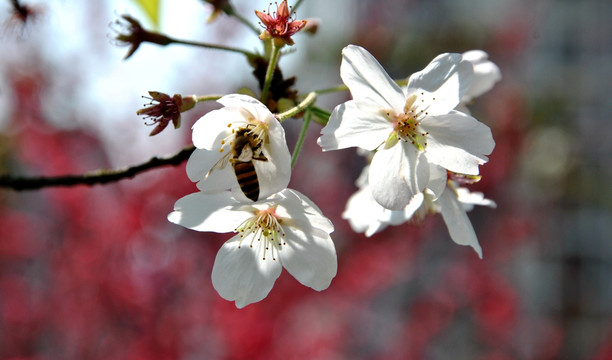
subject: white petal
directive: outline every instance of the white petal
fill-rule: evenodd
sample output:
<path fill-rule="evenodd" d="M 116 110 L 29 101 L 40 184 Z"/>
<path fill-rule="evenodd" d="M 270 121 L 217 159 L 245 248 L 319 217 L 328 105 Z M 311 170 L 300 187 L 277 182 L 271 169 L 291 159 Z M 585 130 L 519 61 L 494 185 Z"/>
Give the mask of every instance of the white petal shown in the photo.
<path fill-rule="evenodd" d="M 214 288 L 224 299 L 236 302 L 236 307 L 241 308 L 252 303 L 257 302 L 265 298 L 272 288 L 282 269 L 280 261 L 270 259 L 262 260 L 263 254 L 263 247 L 262 242 L 255 242 L 252 248 L 248 246 L 248 239 L 242 239 L 237 235 L 226 242 L 217 253 L 211 276 Z M 242 247 L 237 247 L 242 240 Z"/>
<path fill-rule="evenodd" d="M 240 112 L 226 108 L 220 108 L 222 109 L 213 110 L 202 117 L 193 125 L 192 140 L 195 147 L 202 149 L 217 151 L 222 148 L 221 140 L 225 138 L 231 133 L 231 129 L 227 127 L 231 122 L 242 119 Z"/>
<path fill-rule="evenodd" d="M 254 213 L 244 210 L 231 209 L 230 206 L 235 205 L 237 202 L 226 193 L 207 194 L 199 192 L 187 195 L 177 201 L 174 206 L 174 211 L 167 216 L 169 221 L 187 228 L 199 231 L 209 231 L 223 233 L 232 231 L 245 220 L 252 216 Z"/>
<path fill-rule="evenodd" d="M 283 247 L 279 254 L 283 267 L 295 278 L 301 283 L 318 291 L 328 288 L 337 271 L 337 259 L 334 245 L 331 238 L 328 234 L 314 232 L 306 232 L 296 227 L 284 227 L 286 234 L 286 246 Z"/>
<path fill-rule="evenodd" d="M 424 198 L 423 193 L 417 193 L 410 201 L 404 209 L 400 210 L 393 210 L 385 209 L 381 215 L 378 220 L 386 226 L 391 225 L 396 226 L 404 223 L 410 219 L 412 215 L 420 206 Z"/>
<path fill-rule="evenodd" d="M 342 80 L 349 88 L 354 100 L 372 102 L 386 109 L 398 111 L 402 110 L 406 99 L 401 89 L 388 75 L 384 69 L 376 59 L 366 50 L 361 47 L 353 45 L 349 45 L 342 50 L 341 76 Z"/>
<path fill-rule="evenodd" d="M 451 171 L 464 174 L 475 175 L 479 174 L 478 165 L 488 162 L 487 156 L 491 153 L 495 145 L 490 128 L 472 117 L 453 110 L 449 115 L 428 116 L 421 123 L 421 128 L 429 132 L 427 145 L 425 152 L 428 160 Z"/>
<path fill-rule="evenodd" d="M 321 234 L 329 234 L 334 231 L 333 225 L 329 219 L 324 216 L 319 208 L 306 196 L 295 190 L 290 189 L 286 189 L 278 194 L 280 195 L 276 201 L 279 205 L 279 212 L 284 211 L 281 216 L 286 218 L 290 218 L 292 223 L 303 231 L 317 232 Z"/>
<path fill-rule="evenodd" d="M 387 228 L 391 224 L 390 220 L 398 220 L 395 218 L 395 214 L 400 212 L 396 210 L 389 210 L 384 208 L 377 203 L 376 202 L 376 206 L 381 209 L 383 213 L 384 221 L 375 219 L 371 221 L 368 227 L 364 233 L 365 237 L 370 237 L 377 233 L 382 231 Z"/>
<path fill-rule="evenodd" d="M 324 151 L 341 149 L 351 147 L 357 147 L 368 150 L 374 150 L 386 140 L 393 130 L 393 125 L 385 116 L 384 112 L 375 104 L 362 102 L 358 104 L 354 101 L 349 101 L 335 107 L 326 126 L 321 131 L 321 136 L 317 141 Z"/>
<path fill-rule="evenodd" d="M 190 156 L 187 162 L 186 167 L 186 171 L 188 176 L 192 182 L 197 182 L 203 180 L 211 169 L 219 160 L 223 155 L 217 151 L 213 151 L 202 149 L 196 148 Z"/>
<path fill-rule="evenodd" d="M 370 186 L 365 186 L 353 194 L 348 200 L 345 210 L 342 215 L 342 218 L 348 220 L 354 232 L 363 233 L 368 237 L 386 228 L 387 224 L 379 219 L 384 218 L 391 217 L 385 214 L 389 211 L 376 202 L 371 193 Z"/>
<path fill-rule="evenodd" d="M 482 250 L 479 244 L 473 227 L 465 211 L 457 199 L 453 191 L 447 188 L 438 199 L 440 206 L 443 219 L 447 227 L 452 240 L 457 244 L 471 246 L 476 252 L 481 259 L 482 257 Z"/>
<path fill-rule="evenodd" d="M 196 184 L 199 190 L 203 192 L 210 193 L 228 191 L 235 190 L 239 190 L 238 182 L 233 168 L 231 164 L 227 164 L 225 167 L 212 169 L 205 178 Z"/>
<path fill-rule="evenodd" d="M 470 62 L 462 60 L 461 54 L 452 54 L 446 53 L 438 56 L 427 65 L 423 70 L 411 75 L 409 79 L 407 94 L 425 92 L 424 98 L 427 103 L 427 111 L 432 115 L 446 114 L 457 106 L 465 93 L 471 85 L 473 73 L 473 68 Z"/>
<path fill-rule="evenodd" d="M 263 199 L 286 188 L 289 184 L 291 173 L 291 157 L 286 142 L 284 129 L 276 119 L 271 119 L 268 131 L 268 143 L 263 145 L 263 152 L 268 161 L 260 161 L 254 160 L 253 162 L 259 183 L 260 191 L 259 198 Z"/>
<path fill-rule="evenodd" d="M 413 145 L 409 143 L 403 143 L 405 157 L 414 160 L 410 160 L 410 163 L 416 163 L 416 168 L 413 166 L 404 166 L 402 173 L 406 181 L 411 187 L 415 193 L 421 192 L 430 185 L 430 172 L 431 164 L 428 162 L 424 152 L 420 151 L 417 152 Z"/>
<path fill-rule="evenodd" d="M 485 51 L 477 49 L 475 50 L 470 50 L 465 52 L 461 54 L 463 60 L 466 60 L 470 62 L 474 65 L 476 65 L 485 61 L 487 61 L 488 57 L 488 55 Z"/>
<path fill-rule="evenodd" d="M 501 72 L 498 66 L 494 63 L 488 60 L 488 54 L 481 50 L 472 50 L 462 54 L 463 59 L 471 62 L 474 68 L 474 75 L 472 84 L 468 90 L 464 95 L 462 99 L 462 103 L 466 103 L 490 90 L 497 81 L 501 80 Z"/>
<path fill-rule="evenodd" d="M 368 229 L 371 218 L 370 214 L 371 206 L 368 200 L 369 196 L 371 198 L 369 187 L 365 189 L 360 189 L 350 196 L 347 202 L 345 210 L 342 214 L 342 218 L 348 221 L 354 232 L 363 233 Z"/>
<path fill-rule="evenodd" d="M 371 188 L 373 196 L 379 204 L 388 209 L 395 210 L 401 210 L 407 205 L 414 195 L 420 192 L 417 188 L 417 149 L 404 151 L 404 147 L 400 142 L 388 149 L 381 148 L 375 154 L 370 165 L 369 176 L 368 180 Z"/>
<path fill-rule="evenodd" d="M 456 189 L 458 200 L 466 211 L 471 211 L 474 205 L 487 206 L 493 208 L 497 207 L 496 203 L 492 200 L 485 198 L 483 192 L 471 192 L 466 188 L 460 187 Z"/>
<path fill-rule="evenodd" d="M 419 194 L 415 195 L 408 205 L 405 208 L 402 212 L 401 216 L 402 217 L 400 218 L 405 220 L 400 223 L 402 223 L 411 219 L 415 212 L 420 208 L 423 203 L 424 199 L 425 198 L 423 193 L 417 193 Z M 398 216 L 400 215 L 395 215 L 396 216 L 400 217 Z M 399 222 L 398 225 L 400 224 Z"/>
<path fill-rule="evenodd" d="M 429 179 L 428 183 L 426 187 L 433 193 L 434 199 L 437 199 L 443 192 L 447 185 L 447 181 L 448 177 L 446 169 L 438 165 L 430 163 L 429 166 Z"/>
<path fill-rule="evenodd" d="M 241 108 L 246 110 L 250 113 L 257 119 L 263 120 L 268 118 L 273 115 L 266 106 L 258 100 L 252 97 L 247 95 L 237 94 L 230 94 L 224 96 L 216 101 L 227 107 Z"/>

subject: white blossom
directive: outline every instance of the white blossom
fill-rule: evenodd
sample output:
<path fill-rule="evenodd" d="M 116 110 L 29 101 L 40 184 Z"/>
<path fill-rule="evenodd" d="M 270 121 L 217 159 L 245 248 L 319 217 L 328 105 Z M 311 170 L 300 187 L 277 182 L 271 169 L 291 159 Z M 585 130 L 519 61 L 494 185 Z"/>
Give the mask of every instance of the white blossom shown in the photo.
<path fill-rule="evenodd" d="M 252 162 L 258 182 L 258 198 L 263 199 L 286 188 L 289 182 L 291 172 L 290 157 L 285 138 L 283 127 L 270 111 L 259 101 L 249 96 L 234 94 L 224 96 L 217 101 L 225 107 L 207 113 L 193 125 L 192 139 L 196 148 L 189 159 L 186 168 L 189 178 L 196 183 L 200 190 L 208 193 L 230 190 L 235 198 L 246 202 L 250 201 L 240 187 L 232 162 L 241 161 Z M 248 141 L 244 140 L 248 136 Z"/>
<path fill-rule="evenodd" d="M 212 272 L 212 282 L 214 287 L 223 298 L 235 302 L 238 308 L 263 300 L 271 290 L 283 267 L 302 284 L 318 291 L 326 289 L 336 275 L 337 265 L 335 247 L 329 234 L 334 230 L 332 224 L 308 198 L 295 190 L 286 189 L 269 197 L 250 204 L 242 203 L 222 193 L 208 193 L 200 192 L 188 195 L 177 201 L 173 212 L 168 215 L 169 221 L 197 231 L 232 232 L 237 233 L 223 245 L 217 254 Z"/>
<path fill-rule="evenodd" d="M 438 198 L 434 192 L 427 188 L 421 193 L 417 194 L 403 210 L 392 210 L 386 209 L 376 202 L 371 193 L 371 188 L 367 182 L 367 177 L 363 175 L 368 171 L 366 166 L 357 182 L 359 190 L 349 198 L 346 208 L 342 215 L 344 219 L 348 220 L 353 230 L 364 234 L 369 237 L 391 225 L 399 225 L 407 222 L 416 223 L 422 222 L 426 216 L 440 213 L 444 221 L 452 240 L 457 244 L 471 246 L 482 259 L 482 250 L 472 225 L 465 212 L 473 210 L 474 205 L 496 207 L 495 202 L 485 198 L 481 192 L 471 192 L 466 188 L 457 186 L 455 182 L 449 180 Z"/>
<path fill-rule="evenodd" d="M 409 79 L 407 88 L 403 90 L 390 78 L 374 57 L 361 47 L 349 45 L 342 51 L 341 77 L 352 93 L 353 99 L 337 106 L 332 113 L 328 123 L 322 130 L 318 142 L 324 151 L 355 147 L 376 152 L 371 162 L 368 180 L 374 199 L 386 209 L 401 210 L 418 194 L 428 186 L 438 197 L 444 188 L 445 169 L 455 172 L 474 175 L 479 173 L 478 166 L 488 161 L 487 155 L 493 151 L 494 143 L 490 129 L 469 115 L 454 110 L 470 86 L 473 74 L 473 67 L 469 61 L 462 60 L 461 54 L 443 54 L 438 56 L 423 70 L 412 75 Z"/>

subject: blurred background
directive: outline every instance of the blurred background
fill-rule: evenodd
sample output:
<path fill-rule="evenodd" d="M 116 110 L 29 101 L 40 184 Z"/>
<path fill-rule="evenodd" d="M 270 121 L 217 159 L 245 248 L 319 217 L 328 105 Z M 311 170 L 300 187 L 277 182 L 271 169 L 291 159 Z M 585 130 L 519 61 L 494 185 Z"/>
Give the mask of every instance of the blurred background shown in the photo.
<path fill-rule="evenodd" d="M 340 50 L 349 43 L 365 46 L 396 79 L 421 69 L 439 53 L 483 49 L 502 70 L 503 80 L 470 107 L 474 116 L 491 127 L 497 144 L 488 164 L 482 167 L 483 180 L 473 187 L 498 203 L 498 209 L 476 209 L 469 214 L 484 252 L 483 261 L 470 249 L 453 244 L 440 217 L 432 217 L 420 225 L 394 226 L 370 238 L 354 233 L 340 216 L 364 162 L 352 149 L 323 154 L 315 143 L 321 126 L 312 123 L 290 185 L 310 197 L 335 224 L 334 238 L 338 254 L 338 274 L 328 289 L 320 293 L 301 285 L 285 271 L 265 300 L 240 310 L 213 291 L 210 275 L 216 251 L 232 234 L 197 233 L 169 223 L 166 218 L 177 199 L 196 190 L 185 174 L 185 165 L 155 169 L 133 179 L 96 187 L 79 186 L 20 192 L 0 188 L 0 359 L 600 359 L 612 359 L 612 141 L 612 103 L 607 100 L 612 63 L 612 2 L 602 0 L 468 0 L 304 0 L 297 18 L 319 18 L 320 26 L 317 36 L 295 35 L 295 52 L 281 58 L 280 66 L 286 77 L 297 76 L 296 89 L 302 93 L 339 84 Z M 183 127 L 148 137 L 151 130 L 135 112 L 148 101 L 140 98 L 150 90 L 188 95 L 225 94 L 244 86 L 255 89 L 257 84 L 243 55 L 175 45 L 162 47 L 145 43 L 126 61 L 127 48 L 114 46 L 109 25 L 125 12 L 140 20 L 147 29 L 156 26 L 134 1 L 22 0 L 32 13 L 24 23 L 18 19 L 11 1 L 3 0 L 0 6 L 0 173 L 29 176 L 75 174 L 97 169 L 135 165 L 155 156 L 171 155 L 190 143 L 192 122 L 218 105 L 205 102 L 183 115 Z M 172 36 L 259 51 L 261 41 L 237 20 L 224 15 L 207 24 L 213 5 L 197 0 L 160 0 L 159 30 Z M 268 1 L 233 0 L 236 10 L 256 25 L 255 9 L 268 10 Z M 318 105 L 329 109 L 348 98 L 347 92 L 319 97 Z M 296 140 L 302 120 L 285 122 L 290 150 Z"/>

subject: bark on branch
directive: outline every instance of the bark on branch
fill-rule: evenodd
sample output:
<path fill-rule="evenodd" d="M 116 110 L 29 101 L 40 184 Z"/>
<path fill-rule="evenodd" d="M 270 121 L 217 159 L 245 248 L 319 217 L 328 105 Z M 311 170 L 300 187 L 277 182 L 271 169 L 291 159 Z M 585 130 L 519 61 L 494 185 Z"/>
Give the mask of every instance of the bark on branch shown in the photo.
<path fill-rule="evenodd" d="M 119 169 L 101 169 L 77 175 L 68 175 L 44 177 L 15 177 L 8 175 L 0 175 L 0 188 L 9 188 L 17 191 L 32 190 L 36 190 L 48 187 L 68 187 L 78 185 L 86 185 L 91 186 L 100 184 L 104 184 L 134 177 L 140 173 L 159 167 L 169 165 L 176 166 L 180 164 L 188 158 L 194 150 L 194 146 L 189 146 L 184 148 L 173 156 L 158 158 L 160 157 L 154 157 L 144 163 L 130 167 Z"/>

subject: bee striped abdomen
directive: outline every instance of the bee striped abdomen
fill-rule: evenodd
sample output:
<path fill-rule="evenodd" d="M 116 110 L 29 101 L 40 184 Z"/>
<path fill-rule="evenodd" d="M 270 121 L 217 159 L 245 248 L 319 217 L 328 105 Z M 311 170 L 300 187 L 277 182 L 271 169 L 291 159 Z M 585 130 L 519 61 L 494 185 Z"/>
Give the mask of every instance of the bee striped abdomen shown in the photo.
<path fill-rule="evenodd" d="M 237 161 L 232 164 L 236 175 L 239 186 L 242 191 L 246 197 L 254 201 L 258 200 L 260 190 L 258 181 L 254 165 L 252 161 L 242 162 Z"/>

